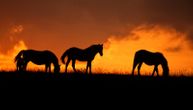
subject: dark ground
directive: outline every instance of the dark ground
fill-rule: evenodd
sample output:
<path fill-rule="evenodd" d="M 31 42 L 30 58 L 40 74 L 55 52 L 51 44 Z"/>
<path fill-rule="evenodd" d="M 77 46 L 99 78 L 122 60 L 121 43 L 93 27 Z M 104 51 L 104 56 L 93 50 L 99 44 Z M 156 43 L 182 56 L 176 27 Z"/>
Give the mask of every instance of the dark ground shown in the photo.
<path fill-rule="evenodd" d="M 171 77 L 165 78 L 161 77 L 141 76 L 142 77 L 125 75 L 105 74 L 99 74 L 87 75 L 83 73 L 79 73 L 57 74 L 51 73 L 31 72 L 1 72 L 0 75 L 0 83 L 1 87 L 38 87 L 45 88 L 43 87 L 55 88 L 59 87 L 70 88 L 143 88 L 172 89 L 192 89 L 193 87 L 193 77 Z"/>
<path fill-rule="evenodd" d="M 152 107 L 152 103 L 157 105 L 156 109 L 162 107 L 166 107 L 173 102 L 175 102 L 173 106 L 181 105 L 183 101 L 184 102 L 192 102 L 193 77 L 170 77 L 166 78 L 145 76 L 141 77 L 135 76 L 134 77 L 126 75 L 102 75 L 104 74 L 87 75 L 80 73 L 59 74 L 35 72 L 17 73 L 19 72 L 0 72 L 0 97 L 1 101 L 6 102 L 10 105 L 5 107 L 14 107 L 9 103 L 18 103 L 15 105 L 20 105 L 22 106 L 27 105 L 31 108 L 35 105 L 46 107 L 54 106 L 54 107 L 65 107 L 67 106 L 71 108 L 78 107 L 86 107 L 90 109 L 90 103 L 92 108 L 104 106 L 109 107 L 113 107 L 117 105 L 118 108 L 122 107 L 131 108 L 131 106 L 137 108 L 145 107 L 141 105 L 144 104 L 147 108 Z"/>
<path fill-rule="evenodd" d="M 133 104 L 129 104 L 129 100 L 133 103 L 146 103 L 149 105 L 155 103 L 159 105 L 166 104 L 170 105 L 171 103 L 175 101 L 179 103 L 190 100 L 192 100 L 193 92 L 193 77 L 171 77 L 165 78 L 161 77 L 141 76 L 143 77 L 124 75 L 118 75 L 112 74 L 108 75 L 100 74 L 87 75 L 82 73 L 55 74 L 52 73 L 32 72 L 0 72 L 0 99 L 4 96 L 3 100 L 13 101 L 14 103 L 20 100 L 27 103 L 33 99 L 36 102 L 42 103 L 43 102 L 48 102 L 51 104 L 54 102 L 62 102 L 61 106 L 65 105 L 64 101 L 71 103 L 83 103 L 83 107 L 86 103 L 93 103 L 94 100 L 97 106 L 103 102 L 106 106 L 106 103 L 113 102 L 115 106 L 118 103 L 126 103 L 127 108 Z M 156 102 L 161 100 L 161 103 Z"/>

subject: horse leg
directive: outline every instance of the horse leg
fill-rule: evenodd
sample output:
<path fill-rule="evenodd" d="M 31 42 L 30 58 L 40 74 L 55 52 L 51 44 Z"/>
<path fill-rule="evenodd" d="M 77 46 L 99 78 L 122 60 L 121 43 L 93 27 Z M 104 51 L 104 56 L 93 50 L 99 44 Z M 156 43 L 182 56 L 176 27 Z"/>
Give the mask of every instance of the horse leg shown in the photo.
<path fill-rule="evenodd" d="M 72 62 L 72 66 L 75 73 L 77 72 L 75 66 L 76 59 L 75 61 L 73 58 Z"/>
<path fill-rule="evenodd" d="M 22 67 L 21 62 L 22 61 L 18 60 L 16 65 L 17 69 L 17 71 L 21 71 Z"/>
<path fill-rule="evenodd" d="M 49 69 L 49 73 L 51 73 L 51 64 L 49 64 L 48 69 Z"/>
<path fill-rule="evenodd" d="M 18 67 L 18 71 L 21 71 L 19 72 L 23 71 L 23 66 L 21 65 L 19 66 Z"/>
<path fill-rule="evenodd" d="M 138 76 L 140 76 L 140 70 L 142 65 L 142 61 L 140 64 L 139 62 L 138 69 Z"/>
<path fill-rule="evenodd" d="M 155 66 L 153 71 L 152 76 L 154 76 L 156 68 L 156 66 Z"/>
<path fill-rule="evenodd" d="M 17 65 L 16 67 L 17 71 L 20 71 L 20 67 Z"/>
<path fill-rule="evenodd" d="M 158 77 L 159 75 L 158 66 L 156 66 L 156 70 L 155 70 L 157 74 Z"/>
<path fill-rule="evenodd" d="M 89 62 L 88 61 L 86 68 L 86 73 L 88 73 Z"/>
<path fill-rule="evenodd" d="M 90 62 L 90 74 L 92 74 L 92 66 Z"/>
<path fill-rule="evenodd" d="M 91 61 L 88 62 L 88 67 L 90 68 L 89 71 L 90 74 L 92 74 L 91 69 Z"/>
<path fill-rule="evenodd" d="M 47 70 L 48 66 L 46 64 L 45 66 L 45 70 L 46 74 L 47 72 L 48 68 Z"/>
<path fill-rule="evenodd" d="M 67 73 L 67 69 L 71 59 L 69 57 L 66 63 L 66 66 L 65 73 Z"/>
<path fill-rule="evenodd" d="M 159 76 L 158 73 L 158 67 L 159 66 L 155 65 L 152 75 L 153 77 L 156 71 L 157 75 L 158 76 Z"/>
<path fill-rule="evenodd" d="M 134 75 L 134 71 L 137 65 L 138 64 L 134 61 L 132 72 L 132 75 Z"/>
<path fill-rule="evenodd" d="M 45 69 L 46 73 L 51 72 L 50 64 L 46 64 Z"/>
<path fill-rule="evenodd" d="M 19 67 L 17 67 L 17 71 L 21 71 L 21 68 Z"/>
<path fill-rule="evenodd" d="M 26 71 L 27 69 L 27 64 L 29 63 L 25 63 L 23 66 L 22 71 Z"/>
<path fill-rule="evenodd" d="M 91 73 L 91 61 L 88 61 L 87 63 L 86 72 L 88 75 L 88 68 L 89 70 L 90 75 Z"/>
<path fill-rule="evenodd" d="M 23 72 L 27 70 L 27 66 L 28 62 L 19 62 L 23 64 L 19 64 L 18 63 L 17 68 L 18 71 L 22 71 Z"/>

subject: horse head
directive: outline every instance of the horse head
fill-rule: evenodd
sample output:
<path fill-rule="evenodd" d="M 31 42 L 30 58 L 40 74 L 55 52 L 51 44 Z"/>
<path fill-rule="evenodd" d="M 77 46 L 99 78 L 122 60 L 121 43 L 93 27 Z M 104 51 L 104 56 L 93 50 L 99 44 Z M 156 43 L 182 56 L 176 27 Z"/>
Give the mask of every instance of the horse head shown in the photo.
<path fill-rule="evenodd" d="M 161 63 L 163 70 L 163 76 L 165 77 L 169 76 L 169 70 L 168 63 L 165 57 L 163 55 L 162 59 L 162 63 Z"/>
<path fill-rule="evenodd" d="M 26 71 L 26 67 L 28 62 L 24 60 L 26 59 L 22 58 L 19 58 L 16 63 L 17 70 L 20 71 Z"/>
<path fill-rule="evenodd" d="M 169 76 L 169 69 L 168 64 L 164 64 L 163 66 L 162 64 L 163 70 L 163 76 L 165 77 Z"/>
<path fill-rule="evenodd" d="M 98 51 L 101 56 L 103 56 L 103 44 L 99 44 L 98 47 Z"/>

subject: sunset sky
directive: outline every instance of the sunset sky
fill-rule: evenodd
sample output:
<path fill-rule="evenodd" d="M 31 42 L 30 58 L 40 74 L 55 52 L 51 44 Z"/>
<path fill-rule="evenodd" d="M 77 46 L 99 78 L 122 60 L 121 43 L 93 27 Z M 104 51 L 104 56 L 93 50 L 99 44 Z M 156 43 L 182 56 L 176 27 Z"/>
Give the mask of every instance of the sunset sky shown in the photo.
<path fill-rule="evenodd" d="M 24 49 L 49 50 L 53 51 L 59 58 L 66 49 L 73 47 L 85 48 L 93 44 L 104 43 L 104 57 L 97 56 L 93 63 L 93 67 L 94 71 L 116 72 L 129 73 L 131 72 L 134 54 L 137 50 L 144 49 L 162 52 L 168 60 L 171 71 L 175 74 L 185 71 L 188 73 L 193 71 L 193 11 L 193 0 L 1 0 L 0 3 L 0 70 L 10 70 L 16 68 L 12 60 L 19 50 Z M 145 71 L 152 71 L 152 68 L 150 69 L 145 65 L 141 67 Z M 103 67 L 99 67 L 102 63 Z"/>

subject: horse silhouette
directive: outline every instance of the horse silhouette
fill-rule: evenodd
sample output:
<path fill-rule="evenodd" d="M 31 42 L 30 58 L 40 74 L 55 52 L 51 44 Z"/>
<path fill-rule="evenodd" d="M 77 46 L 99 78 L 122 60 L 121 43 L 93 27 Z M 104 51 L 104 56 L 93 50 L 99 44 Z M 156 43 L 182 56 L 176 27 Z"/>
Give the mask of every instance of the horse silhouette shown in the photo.
<path fill-rule="evenodd" d="M 26 61 L 22 58 L 18 58 L 16 64 L 17 71 L 26 71 L 26 67 L 27 65 Z"/>
<path fill-rule="evenodd" d="M 169 75 L 169 70 L 168 63 L 166 59 L 163 55 L 162 53 L 158 52 L 152 53 L 154 52 L 150 52 L 146 50 L 140 50 L 136 52 L 135 55 L 133 65 L 132 75 L 134 75 L 134 71 L 137 65 L 138 65 L 138 75 L 140 75 L 140 70 L 143 63 L 147 64 L 148 65 L 153 65 L 155 66 L 153 71 L 152 76 L 154 76 L 155 72 L 157 72 L 157 76 L 159 76 L 158 70 L 158 66 L 161 64 L 163 71 L 163 76 L 166 77 Z"/>
<path fill-rule="evenodd" d="M 66 72 L 67 74 L 67 69 L 70 62 L 72 59 L 72 65 L 74 72 L 77 72 L 75 68 L 75 64 L 76 60 L 83 61 L 87 61 L 86 73 L 88 73 L 88 68 L 90 71 L 89 71 L 91 75 L 91 65 L 91 64 L 95 57 L 98 52 L 102 57 L 103 55 L 103 43 L 102 45 L 100 44 L 98 45 L 93 45 L 85 49 L 80 49 L 75 47 L 71 48 L 64 52 L 62 56 L 61 57 L 62 62 L 65 64 L 65 58 L 68 57 L 68 59 L 66 63 L 65 73 Z"/>
<path fill-rule="evenodd" d="M 58 61 L 58 60 L 55 54 L 50 51 L 46 50 L 44 51 L 28 50 L 21 50 L 15 58 L 15 62 L 18 62 L 16 63 L 17 67 L 17 70 L 26 70 L 26 68 L 29 61 L 30 63 L 30 61 L 35 64 L 40 65 L 45 65 L 45 71 L 47 72 L 51 72 L 51 65 L 53 62 L 54 68 L 54 72 L 57 73 L 60 71 L 60 67 Z"/>

